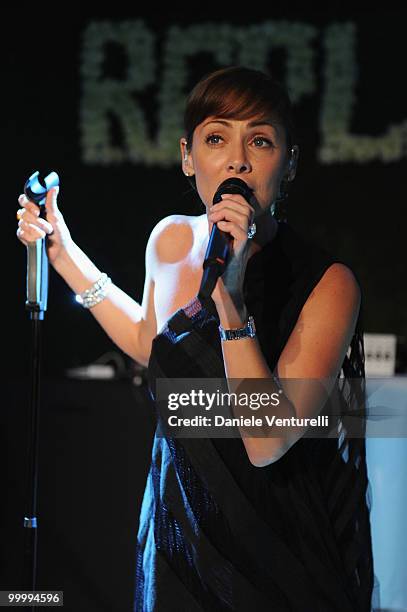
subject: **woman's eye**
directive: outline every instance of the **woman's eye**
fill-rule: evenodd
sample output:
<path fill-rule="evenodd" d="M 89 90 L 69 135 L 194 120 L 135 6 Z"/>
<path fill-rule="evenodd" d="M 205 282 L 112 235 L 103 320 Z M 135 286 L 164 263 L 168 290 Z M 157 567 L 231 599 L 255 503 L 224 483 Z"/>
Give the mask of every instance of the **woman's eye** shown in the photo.
<path fill-rule="evenodd" d="M 268 148 L 274 146 L 271 140 L 264 137 L 258 136 L 252 140 L 256 148 Z M 206 137 L 205 142 L 211 145 L 218 145 L 224 139 L 218 134 L 211 134 Z"/>
<path fill-rule="evenodd" d="M 273 143 L 268 139 L 263 137 L 256 137 L 253 139 L 253 143 L 254 141 L 256 147 L 261 148 L 265 148 L 262 144 L 262 143 L 266 143 L 266 146 L 272 146 Z M 258 144 L 259 142 L 260 144 L 260 145 Z"/>
<path fill-rule="evenodd" d="M 212 144 L 219 144 L 219 139 L 221 139 L 221 136 L 216 134 L 212 134 L 208 136 L 207 135 L 206 141 L 207 143 Z"/>

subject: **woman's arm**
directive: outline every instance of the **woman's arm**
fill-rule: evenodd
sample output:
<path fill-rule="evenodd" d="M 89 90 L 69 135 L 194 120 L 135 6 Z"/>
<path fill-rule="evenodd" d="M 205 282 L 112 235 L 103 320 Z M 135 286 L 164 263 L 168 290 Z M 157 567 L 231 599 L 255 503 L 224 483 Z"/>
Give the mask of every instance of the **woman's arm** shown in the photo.
<path fill-rule="evenodd" d="M 316 417 L 321 410 L 331 389 L 325 386 L 325 392 L 317 385 L 309 384 L 310 392 L 306 393 L 303 386 L 294 384 L 289 385 L 283 379 L 299 379 L 308 380 L 317 379 L 331 382 L 332 387 L 339 372 L 353 335 L 360 307 L 360 291 L 359 286 L 351 270 L 343 264 L 335 263 L 329 267 L 306 301 L 295 326 L 280 356 L 276 369 L 284 391 L 291 403 L 282 406 L 283 413 L 277 416 Z M 269 368 L 256 338 L 247 338 L 234 341 L 221 342 L 226 374 L 228 379 L 252 379 L 259 378 L 268 379 L 270 386 L 269 393 L 277 392 L 277 387 L 273 380 L 273 374 Z M 294 435 L 285 428 L 280 428 L 280 437 L 257 438 L 242 436 L 250 461 L 256 466 L 261 467 L 276 461 L 305 433 L 306 428 L 299 429 Z M 220 323 L 224 328 L 244 326 L 245 322 L 244 317 L 237 310 L 233 315 L 233 309 L 230 304 L 223 309 L 218 307 Z M 261 391 L 265 390 L 264 381 L 261 385 Z M 231 392 L 237 390 L 230 388 Z"/>
<path fill-rule="evenodd" d="M 164 218 L 153 228 L 146 247 L 145 266 L 146 273 L 143 297 L 141 305 L 112 283 L 108 288 L 106 298 L 89 310 L 116 345 L 131 357 L 143 365 L 147 365 L 151 350 L 151 343 L 157 332 L 154 298 L 156 260 L 156 243 L 163 230 L 167 225 L 167 218 Z M 47 253 L 50 263 L 76 294 L 81 293 L 92 286 L 101 276 L 101 272 L 79 247 L 74 242 L 57 203 L 58 187 L 48 191 L 46 202 L 46 220 L 39 217 L 39 207 L 29 200 L 22 193 L 18 200 L 21 208 L 18 212 L 19 223 L 16 236 L 26 246 L 35 241 L 48 235 Z"/>
<path fill-rule="evenodd" d="M 156 334 L 156 323 L 154 301 L 154 279 L 153 275 L 154 261 L 154 246 L 157 234 L 157 225 L 151 234 L 146 247 L 145 266 L 146 273 L 142 303 L 141 305 L 114 284 L 110 285 L 106 296 L 103 300 L 89 310 L 110 338 L 122 351 L 141 364 L 147 366 L 150 354 L 152 340 Z M 101 276 L 101 272 L 78 246 L 72 242 L 65 250 L 53 267 L 76 294 L 81 293 L 90 287 Z"/>

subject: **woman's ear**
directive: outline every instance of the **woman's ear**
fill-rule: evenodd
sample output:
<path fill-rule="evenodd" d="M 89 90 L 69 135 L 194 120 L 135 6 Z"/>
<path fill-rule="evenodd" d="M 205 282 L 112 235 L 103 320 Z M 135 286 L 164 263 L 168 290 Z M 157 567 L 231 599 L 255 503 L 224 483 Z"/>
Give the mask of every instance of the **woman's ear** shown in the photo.
<path fill-rule="evenodd" d="M 293 145 L 290 151 L 285 180 L 289 182 L 293 181 L 296 175 L 298 163 L 299 155 L 299 145 Z"/>
<path fill-rule="evenodd" d="M 188 151 L 187 140 L 184 138 L 180 138 L 180 145 L 182 161 L 182 167 L 183 171 L 186 176 L 192 176 L 194 173 L 192 156 Z"/>

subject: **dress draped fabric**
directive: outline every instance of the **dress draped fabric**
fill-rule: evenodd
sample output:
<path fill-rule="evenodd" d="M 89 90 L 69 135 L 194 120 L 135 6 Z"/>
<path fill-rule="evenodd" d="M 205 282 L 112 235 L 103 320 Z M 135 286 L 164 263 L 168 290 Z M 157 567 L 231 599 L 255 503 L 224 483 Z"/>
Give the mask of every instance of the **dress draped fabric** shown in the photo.
<path fill-rule="evenodd" d="M 157 427 L 141 511 L 138 535 L 134 610 L 138 612 L 252 611 L 303 612 L 366 612 L 370 610 L 373 584 L 373 565 L 369 513 L 370 507 L 364 436 L 349 437 L 344 426 L 341 437 L 327 438 L 301 438 L 276 462 L 264 467 L 252 466 L 241 438 L 176 438 L 163 433 L 157 409 Z M 306 300 L 326 271 L 337 259 L 301 238 L 287 223 L 279 222 L 276 238 L 248 260 L 244 290 L 248 312 L 254 316 L 260 346 L 271 371 L 275 370 L 278 359 L 295 325 Z M 195 298 L 174 314 L 154 339 L 148 369 L 149 390 L 154 407 L 156 381 L 160 378 L 225 378 L 216 307 L 210 298 L 205 305 Z M 341 370 L 341 394 L 344 412 L 364 417 L 365 389 L 362 314 L 361 309 L 351 344 Z M 350 378 L 358 384 L 345 385 Z"/>

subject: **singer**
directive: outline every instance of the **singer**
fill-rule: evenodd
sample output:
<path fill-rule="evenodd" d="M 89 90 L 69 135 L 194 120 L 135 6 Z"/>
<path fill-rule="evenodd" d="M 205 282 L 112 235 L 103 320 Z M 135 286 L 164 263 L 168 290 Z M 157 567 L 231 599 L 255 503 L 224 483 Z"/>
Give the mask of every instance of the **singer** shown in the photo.
<path fill-rule="evenodd" d="M 263 72 L 235 65 L 211 73 L 196 84 L 187 99 L 180 148 L 182 169 L 202 202 L 202 214 L 196 216 L 170 215 L 156 224 L 147 243 L 145 287 L 141 306 L 107 278 L 74 242 L 57 203 L 57 190 L 50 190 L 46 201 L 47 221 L 38 217 L 36 206 L 20 195 L 18 238 L 25 244 L 47 236 L 49 261 L 120 348 L 148 368 L 149 387 L 156 407 L 156 383 L 158 378 L 223 378 L 233 391 L 232 380 L 258 379 L 269 394 L 281 390 L 286 397 L 283 417 L 316 418 L 324 407 L 323 396 L 291 392 L 288 379 L 357 381 L 349 393 L 340 395 L 344 412 L 364 415 L 364 365 L 361 288 L 348 264 L 308 241 L 289 225 L 284 208 L 289 185 L 295 178 L 299 157 L 288 94 L 280 84 Z M 340 419 L 341 437 L 304 438 L 305 429 L 279 433 L 279 437 L 182 438 L 156 434 L 141 512 L 138 536 L 134 611 L 256 610 L 366 612 L 371 610 L 373 571 L 364 436 L 352 437 Z M 215 271 L 213 287 L 203 286 L 203 268 Z M 212 229 L 216 235 L 210 248 Z"/>

